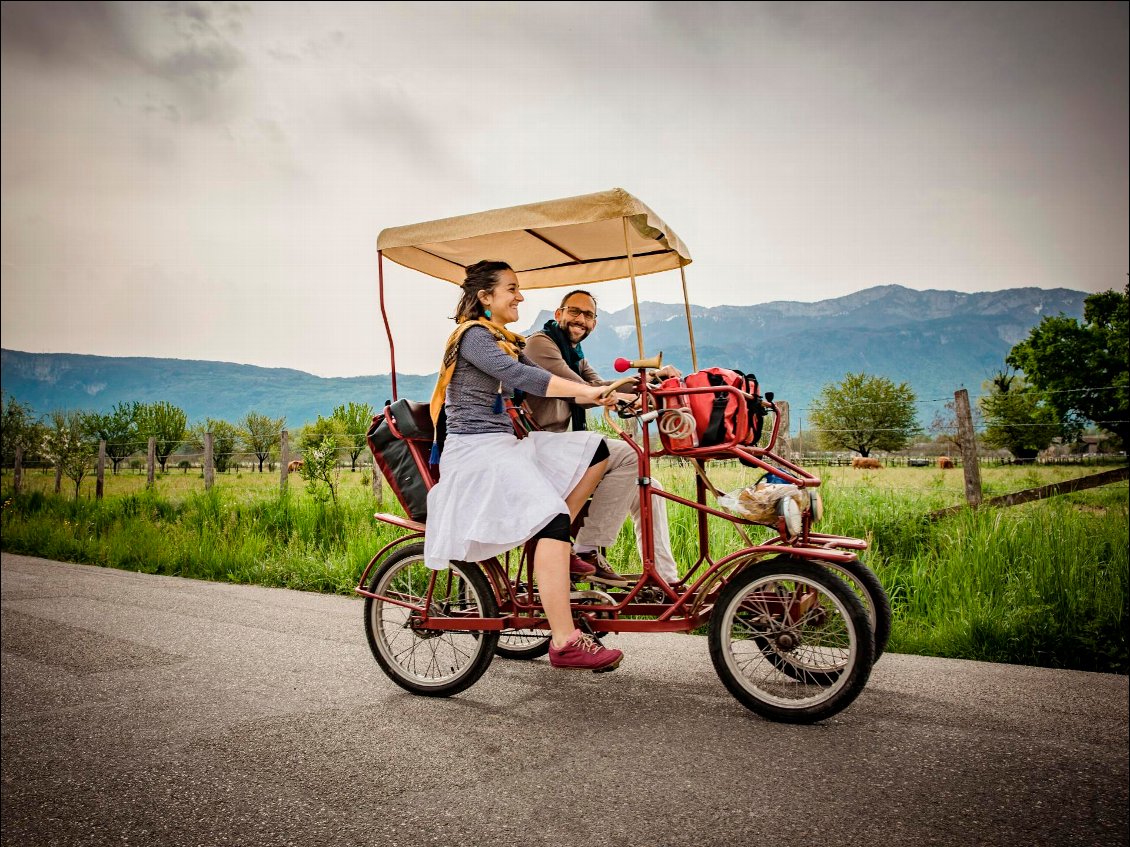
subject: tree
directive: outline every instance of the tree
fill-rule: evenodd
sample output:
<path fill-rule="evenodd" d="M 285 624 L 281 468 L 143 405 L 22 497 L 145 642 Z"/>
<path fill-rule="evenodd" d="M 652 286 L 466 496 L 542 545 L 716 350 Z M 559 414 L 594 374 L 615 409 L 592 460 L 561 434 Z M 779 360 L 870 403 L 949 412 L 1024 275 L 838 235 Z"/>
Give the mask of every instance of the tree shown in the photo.
<path fill-rule="evenodd" d="M 85 422 L 86 429 L 94 436 L 106 442 L 106 454 L 112 463 L 112 473 L 117 475 L 119 464 L 139 448 L 139 435 L 137 421 L 139 403 L 117 403 L 109 413 L 88 413 Z"/>
<path fill-rule="evenodd" d="M 1064 432 L 1058 415 L 1042 393 L 1014 374 L 999 372 L 985 385 L 989 392 L 980 398 L 979 405 L 986 422 L 984 441 L 990 447 L 1005 449 L 1019 459 L 1032 459 Z"/>
<path fill-rule="evenodd" d="M 241 439 L 246 449 L 258 458 L 259 472 L 263 472 L 263 464 L 270 457 L 272 449 L 278 448 L 281 442 L 281 433 L 285 426 L 285 417 L 276 419 L 254 412 L 249 412 L 239 424 Z"/>
<path fill-rule="evenodd" d="M 1122 294 L 1112 290 L 1086 297 L 1083 322 L 1062 315 L 1044 318 L 1030 333 L 1027 339 L 1012 348 L 1006 360 L 1008 365 L 1023 371 L 1030 384 L 1047 393 L 1049 400 L 1063 421 L 1078 424 L 1087 419 L 1119 437 L 1123 445 L 1130 443 L 1130 375 L 1128 371 L 1128 305 L 1130 290 L 1130 284 Z"/>
<path fill-rule="evenodd" d="M 820 432 L 820 440 L 827 449 L 848 449 L 867 457 L 872 450 L 900 451 L 920 431 L 915 412 L 916 395 L 905 382 L 898 385 L 883 377 L 848 373 L 842 383 L 825 385 L 817 398 L 810 416 Z"/>
<path fill-rule="evenodd" d="M 356 471 L 357 460 L 359 456 L 367 447 L 366 435 L 371 425 L 374 412 L 373 407 L 369 404 L 358 404 L 350 401 L 348 404 L 335 407 L 331 417 L 340 422 L 346 441 L 345 449 L 349 452 L 351 460 L 351 471 Z"/>
<path fill-rule="evenodd" d="M 334 417 L 326 418 L 319 415 L 315 423 L 307 425 L 299 432 L 298 445 L 303 457 L 303 464 L 300 472 L 304 480 L 311 484 L 313 496 L 323 501 L 328 497 L 336 505 L 336 493 L 340 477 L 340 468 L 338 462 L 338 452 L 346 447 L 347 434 L 343 430 L 342 420 Z"/>
<path fill-rule="evenodd" d="M 32 407 L 21 403 L 9 394 L 4 401 L 0 392 L 0 402 L 4 403 L 0 417 L 0 449 L 4 466 L 14 465 L 17 448 L 23 448 L 25 455 L 37 451 L 42 444 L 45 433 L 42 423 L 34 414 Z"/>
<path fill-rule="evenodd" d="M 75 483 L 75 499 L 78 499 L 81 481 L 92 467 L 97 448 L 85 425 L 87 414 L 80 412 L 53 411 L 51 415 L 42 447 L 42 453 L 56 467 L 56 493 L 58 493 L 61 478 L 64 474 Z"/>
<path fill-rule="evenodd" d="M 204 450 L 204 436 L 209 432 L 212 436 L 213 466 L 216 472 L 224 473 L 232 466 L 240 437 L 240 431 L 232 424 L 223 420 L 207 418 L 202 422 L 197 424 L 190 429 L 186 435 L 186 439 L 195 449 Z"/>
<path fill-rule="evenodd" d="M 161 466 L 161 473 L 165 472 L 167 459 L 185 440 L 187 428 L 187 415 L 183 410 L 166 401 L 160 401 L 149 404 L 139 404 L 137 412 L 137 419 L 139 438 L 145 440 L 153 436 L 156 440 L 156 457 Z"/>

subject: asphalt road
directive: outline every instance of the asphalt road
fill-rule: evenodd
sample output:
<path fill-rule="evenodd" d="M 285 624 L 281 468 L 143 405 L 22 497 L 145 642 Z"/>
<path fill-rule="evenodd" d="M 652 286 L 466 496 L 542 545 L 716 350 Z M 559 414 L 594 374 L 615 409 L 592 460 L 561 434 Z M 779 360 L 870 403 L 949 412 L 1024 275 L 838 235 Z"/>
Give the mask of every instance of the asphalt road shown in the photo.
<path fill-rule="evenodd" d="M 715 677 L 703 637 L 671 635 L 614 636 L 628 656 L 617 673 L 598 675 L 554 672 L 545 659 L 524 663 L 497 659 L 474 687 L 451 699 L 410 696 L 382 676 L 366 645 L 359 599 L 153 576 L 2 554 L 2 841 L 4 845 L 496 845 L 805 845 L 1111 845 L 1128 843 L 1128 677 L 894 655 L 882 657 L 858 701 L 821 725 L 796 727 L 766 722 L 744 709 Z"/>

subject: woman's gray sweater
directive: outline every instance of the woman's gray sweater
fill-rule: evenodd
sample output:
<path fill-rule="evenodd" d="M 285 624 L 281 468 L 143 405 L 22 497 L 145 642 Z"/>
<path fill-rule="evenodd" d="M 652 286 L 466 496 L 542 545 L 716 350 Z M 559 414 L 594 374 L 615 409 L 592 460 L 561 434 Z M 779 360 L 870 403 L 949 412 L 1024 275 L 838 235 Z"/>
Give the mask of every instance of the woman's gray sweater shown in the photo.
<path fill-rule="evenodd" d="M 445 404 L 448 432 L 460 434 L 476 434 L 514 431 L 508 414 L 493 412 L 501 382 L 504 397 L 511 395 L 515 389 L 540 396 L 546 395 L 551 374 L 531 362 L 522 355 L 516 361 L 501 350 L 492 334 L 484 327 L 473 327 L 465 332 L 460 342 L 459 353 L 454 373 L 447 389 Z"/>

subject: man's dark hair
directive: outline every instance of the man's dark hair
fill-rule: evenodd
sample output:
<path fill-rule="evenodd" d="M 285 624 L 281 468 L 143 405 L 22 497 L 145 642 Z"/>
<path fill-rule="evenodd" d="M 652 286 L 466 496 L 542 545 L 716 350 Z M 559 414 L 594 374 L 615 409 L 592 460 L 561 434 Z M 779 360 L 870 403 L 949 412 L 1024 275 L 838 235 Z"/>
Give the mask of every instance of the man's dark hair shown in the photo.
<path fill-rule="evenodd" d="M 567 293 L 562 299 L 559 308 L 564 308 L 567 301 L 573 296 L 579 294 L 587 296 L 594 301 L 594 307 L 597 303 L 596 298 L 589 291 L 581 289 L 576 289 Z"/>

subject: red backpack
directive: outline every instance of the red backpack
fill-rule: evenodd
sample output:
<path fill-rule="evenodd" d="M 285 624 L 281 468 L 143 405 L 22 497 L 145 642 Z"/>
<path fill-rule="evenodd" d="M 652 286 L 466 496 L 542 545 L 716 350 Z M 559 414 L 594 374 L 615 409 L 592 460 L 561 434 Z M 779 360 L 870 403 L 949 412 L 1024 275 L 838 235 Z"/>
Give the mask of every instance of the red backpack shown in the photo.
<path fill-rule="evenodd" d="M 728 385 L 752 395 L 754 399 L 748 399 L 728 391 L 706 392 L 687 394 L 674 393 L 662 398 L 664 408 L 689 408 L 695 420 L 695 432 L 685 438 L 676 438 L 660 432 L 661 439 L 668 452 L 674 452 L 732 442 L 742 445 L 755 445 L 761 435 L 765 411 L 761 401 L 756 375 L 716 367 L 702 370 L 688 375 L 681 380 L 670 378 L 660 384 L 659 391 L 674 391 L 683 387 L 693 388 Z"/>

